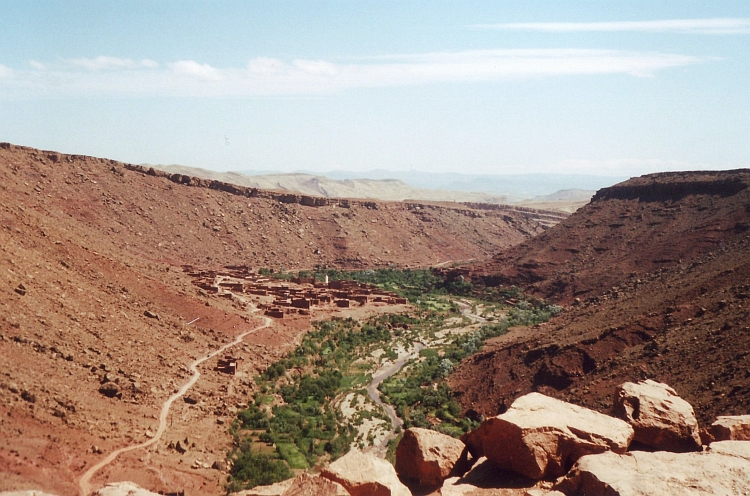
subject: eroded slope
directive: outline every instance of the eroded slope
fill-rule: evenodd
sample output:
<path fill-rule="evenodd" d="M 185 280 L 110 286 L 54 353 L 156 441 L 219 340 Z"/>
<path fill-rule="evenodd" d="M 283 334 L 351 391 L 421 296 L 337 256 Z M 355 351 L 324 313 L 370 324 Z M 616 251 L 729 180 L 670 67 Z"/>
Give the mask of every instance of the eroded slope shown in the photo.
<path fill-rule="evenodd" d="M 311 269 L 317 264 L 345 267 L 373 267 L 391 264 L 427 266 L 450 260 L 480 258 L 541 231 L 543 227 L 524 212 L 484 211 L 463 206 L 369 202 L 312 202 L 299 197 L 163 176 L 110 160 L 60 154 L 4 144 L 0 147 L 0 468 L 0 489 L 42 489 L 59 494 L 78 494 L 77 480 L 86 469 L 117 447 L 144 441 L 154 434 L 161 405 L 189 376 L 189 362 L 261 323 L 239 302 L 210 296 L 196 287 L 182 270 L 181 264 L 218 269 L 226 264 Z M 286 351 L 309 326 L 309 317 L 290 318 L 261 331 L 234 352 L 242 361 L 242 372 L 229 378 L 207 366 L 195 387 L 196 403 L 177 402 L 169 420 L 169 430 L 153 453 L 131 452 L 95 476 L 94 483 L 110 480 L 131 480 L 154 490 L 184 490 L 219 495 L 226 475 L 203 466 L 223 459 L 230 438 L 225 423 L 252 392 L 252 376 Z M 177 440 L 188 452 L 175 451 Z"/>
<path fill-rule="evenodd" d="M 616 384 L 648 377 L 671 385 L 695 407 L 703 423 L 720 414 L 747 413 L 750 400 L 750 255 L 750 170 L 712 173 L 680 173 L 645 176 L 600 191 L 591 204 L 542 235 L 499 255 L 481 271 L 481 279 L 489 283 L 519 284 L 532 293 L 569 305 L 557 319 L 535 328 L 518 329 L 488 343 L 482 351 L 464 363 L 450 379 L 464 407 L 489 415 L 503 410 L 514 398 L 534 390 L 603 410 L 611 408 L 611 394 Z"/>
<path fill-rule="evenodd" d="M 502 251 L 490 262 L 473 270 L 474 277 L 482 279 L 489 285 L 521 285 L 538 296 L 569 304 L 575 297 L 584 298 L 598 294 L 623 280 L 633 273 L 644 274 L 686 262 L 718 247 L 724 242 L 750 229 L 750 189 L 750 170 L 739 170 L 719 173 L 688 172 L 655 174 L 633 179 L 599 191 L 590 203 L 551 230 L 511 249 Z"/>

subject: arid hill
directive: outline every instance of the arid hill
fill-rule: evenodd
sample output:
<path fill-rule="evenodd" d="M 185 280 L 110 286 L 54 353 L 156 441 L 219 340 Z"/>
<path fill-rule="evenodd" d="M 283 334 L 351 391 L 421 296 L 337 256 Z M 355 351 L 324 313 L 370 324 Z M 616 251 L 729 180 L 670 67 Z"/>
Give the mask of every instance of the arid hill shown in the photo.
<path fill-rule="evenodd" d="M 559 302 L 570 303 L 577 297 L 582 299 L 596 295 L 622 281 L 631 274 L 643 274 L 687 262 L 750 230 L 750 213 L 747 209 L 750 202 L 750 170 L 717 173 L 663 173 L 636 178 L 599 191 L 590 203 L 553 229 L 523 244 L 501 252 L 490 262 L 473 270 L 475 277 L 485 280 L 488 285 L 521 285 L 533 294 Z"/>
<path fill-rule="evenodd" d="M 333 179 L 323 176 L 301 173 L 288 173 L 249 175 L 237 172 L 217 172 L 204 169 L 174 165 L 155 165 L 154 168 L 173 174 L 182 174 L 254 188 L 283 191 L 328 198 L 353 198 L 389 201 L 402 201 L 406 200 L 474 202 L 505 204 L 512 203 L 511 199 L 507 196 L 486 193 L 415 188 L 397 179 Z"/>
<path fill-rule="evenodd" d="M 401 180 L 390 178 L 385 171 L 375 171 L 371 172 L 379 179 L 360 178 L 334 179 L 330 177 L 300 173 L 248 174 L 237 172 L 218 172 L 200 168 L 175 165 L 154 165 L 153 168 L 167 173 L 187 175 L 252 188 L 281 191 L 328 198 L 353 198 L 389 201 L 408 201 L 469 202 L 520 206 L 560 212 L 571 213 L 587 203 L 596 191 L 577 189 L 565 189 L 546 195 L 532 197 L 512 193 L 519 185 L 518 176 L 489 176 L 482 181 L 475 177 L 475 190 L 467 189 L 472 184 L 465 184 L 462 188 L 456 189 L 444 183 L 431 186 L 416 187 Z M 509 183 L 504 186 L 509 193 L 493 193 L 486 189 L 488 181 L 495 182 L 496 187 L 503 178 Z M 416 173 L 418 177 L 430 177 L 429 173 Z M 458 174 L 455 181 L 460 183 L 462 177 L 467 177 Z M 585 177 L 579 180 L 587 184 Z M 143 164 L 147 169 L 153 166 Z M 555 180 L 547 178 L 547 182 Z"/>
<path fill-rule="evenodd" d="M 181 488 L 192 494 L 221 494 L 226 474 L 208 467 L 224 460 L 231 439 L 226 425 L 252 392 L 253 376 L 290 348 L 309 326 L 311 316 L 289 316 L 268 327 L 240 301 L 212 296 L 194 285 L 182 264 L 216 270 L 228 265 L 311 268 L 318 264 L 340 267 L 428 266 L 455 260 L 481 259 L 541 232 L 540 214 L 548 224 L 554 217 L 524 209 L 486 209 L 450 204 L 368 202 L 319 198 L 253 189 L 146 169 L 109 160 L 30 149 L 5 143 L 0 146 L 0 467 L 0 489 L 42 489 L 61 495 L 77 494 L 80 475 L 115 449 L 154 438 L 162 405 L 192 374 L 187 365 L 246 331 L 254 333 L 231 352 L 241 365 L 235 377 L 214 370 L 210 364 L 203 366 L 189 402 L 178 400 L 170 411 L 168 429 L 151 452 L 139 450 L 124 454 L 94 477 L 93 485 L 108 480 L 128 480 L 166 492 Z"/>
<path fill-rule="evenodd" d="M 513 245 L 541 231 L 532 209 L 485 210 L 458 204 L 397 203 L 328 199 L 239 187 L 230 184 L 170 174 L 103 159 L 46 152 L 10 146 L 2 149 L 4 198 L 11 205 L 16 198 L 43 214 L 52 225 L 59 217 L 63 225 L 72 221 L 90 231 L 87 236 L 98 235 L 117 251 L 124 250 L 151 260 L 167 260 L 177 263 L 201 261 L 221 265 L 242 262 L 288 268 L 311 267 L 318 264 L 356 267 L 394 264 L 427 266 L 447 261 L 488 258 L 499 249 Z M 566 217 L 557 212 L 556 219 Z"/>
<path fill-rule="evenodd" d="M 537 391 L 605 411 L 611 407 L 613 386 L 626 381 L 650 378 L 670 384 L 693 405 L 704 424 L 719 414 L 747 413 L 750 409 L 750 190 L 750 169 L 724 172 L 667 173 L 640 177 L 599 191 L 590 204 L 541 235 L 503 252 L 474 272 L 475 281 L 493 285 L 519 285 L 530 293 L 566 305 L 565 311 L 552 321 L 534 328 L 517 329 L 487 343 L 483 350 L 461 365 L 450 379 L 464 407 L 488 415 L 503 411 L 513 399 L 530 391 Z"/>

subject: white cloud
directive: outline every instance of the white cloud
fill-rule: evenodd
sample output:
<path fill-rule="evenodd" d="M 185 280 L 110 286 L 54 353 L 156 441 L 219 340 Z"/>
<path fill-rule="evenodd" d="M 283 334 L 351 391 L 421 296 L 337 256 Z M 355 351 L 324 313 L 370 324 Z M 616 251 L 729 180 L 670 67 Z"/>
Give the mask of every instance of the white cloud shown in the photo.
<path fill-rule="evenodd" d="M 276 73 L 284 66 L 283 62 L 277 59 L 264 57 L 259 57 L 251 60 L 248 64 L 248 69 L 250 73 L 266 76 L 272 75 Z"/>
<path fill-rule="evenodd" d="M 175 74 L 184 75 L 203 80 L 218 81 L 222 79 L 222 72 L 208 64 L 203 64 L 190 60 L 186 60 L 167 64 L 167 65 Z"/>
<path fill-rule="evenodd" d="M 45 64 L 39 62 L 34 60 L 30 60 L 28 65 L 37 70 L 44 70 L 47 68 Z"/>
<path fill-rule="evenodd" d="M 750 34 L 750 18 L 707 18 L 705 19 L 682 19 L 642 21 L 588 22 L 577 23 L 573 22 L 509 23 L 491 24 L 481 24 L 470 26 L 478 29 L 520 30 L 550 32 L 668 32 L 691 34 Z"/>
<path fill-rule="evenodd" d="M 70 59 L 66 62 L 74 66 L 94 71 L 101 70 L 111 70 L 116 69 L 131 68 L 135 67 L 135 62 L 129 59 L 120 58 L 105 56 L 100 56 L 93 59 L 87 58 Z"/>
<path fill-rule="evenodd" d="M 31 65 L 35 68 L 46 67 L 44 71 L 3 69 L 2 74 L 15 73 L 19 84 L 0 86 L 6 96 L 13 93 L 28 95 L 162 95 L 207 97 L 232 95 L 237 96 L 328 93 L 354 88 L 408 86 L 438 83 L 482 82 L 534 77 L 551 77 L 565 75 L 619 74 L 640 77 L 652 77 L 660 70 L 702 63 L 710 59 L 672 53 L 579 49 L 502 49 L 384 56 L 358 59 L 336 63 L 330 61 L 295 59 L 290 62 L 261 57 L 250 60 L 244 68 L 218 68 L 191 60 L 185 60 L 162 64 L 146 59 L 139 61 L 104 56 L 91 59 L 77 59 L 50 64 Z"/>
<path fill-rule="evenodd" d="M 158 67 L 158 63 L 152 60 L 144 59 L 138 62 L 131 59 L 106 56 L 99 56 L 95 58 L 81 58 L 64 60 L 70 65 L 93 71 L 129 69 L 144 68 L 154 68 Z M 37 62 L 35 64 L 44 65 Z"/>
<path fill-rule="evenodd" d="M 703 61 L 697 57 L 657 52 L 636 52 L 612 50 L 572 49 L 506 49 L 411 55 L 402 55 L 391 57 L 391 62 L 373 66 L 362 65 L 365 71 L 387 77 L 389 73 L 396 79 L 399 75 L 403 78 L 442 80 L 488 80 L 514 77 L 547 76 L 585 74 L 607 74 L 620 73 L 643 77 L 653 75 L 657 70 L 694 64 Z"/>
<path fill-rule="evenodd" d="M 303 60 L 297 59 L 292 62 L 292 65 L 303 72 L 315 76 L 330 76 L 328 77 L 336 76 L 339 72 L 339 68 L 335 65 L 326 61 L 316 60 Z"/>
<path fill-rule="evenodd" d="M 0 65 L 0 79 L 13 77 L 12 76 L 14 75 L 14 71 L 10 68 L 1 64 Z"/>

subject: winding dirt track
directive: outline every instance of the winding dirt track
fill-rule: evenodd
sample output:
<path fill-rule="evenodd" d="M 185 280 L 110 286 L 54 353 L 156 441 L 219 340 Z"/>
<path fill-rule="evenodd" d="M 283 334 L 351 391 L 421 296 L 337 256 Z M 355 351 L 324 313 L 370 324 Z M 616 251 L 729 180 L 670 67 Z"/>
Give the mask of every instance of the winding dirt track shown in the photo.
<path fill-rule="evenodd" d="M 403 420 L 397 416 L 395 408 L 392 405 L 383 403 L 379 389 L 380 384 L 385 380 L 399 371 L 405 364 L 419 356 L 419 352 L 427 346 L 422 342 L 414 341 L 414 350 L 400 358 L 396 361 L 383 366 L 373 373 L 372 380 L 366 389 L 370 398 L 385 411 L 391 422 L 392 428 L 390 432 L 376 448 L 375 453 L 383 459 L 386 455 L 388 442 L 392 439 L 396 437 L 396 430 L 403 425 Z"/>
<path fill-rule="evenodd" d="M 398 372 L 410 361 L 418 357 L 421 350 L 429 346 L 429 343 L 422 341 L 413 341 L 414 349 L 394 362 L 386 364 L 373 373 L 371 382 L 366 389 L 370 398 L 379 406 L 383 409 L 391 421 L 392 429 L 379 445 L 374 449 L 374 453 L 381 458 L 385 458 L 389 441 L 396 437 L 396 430 L 404 424 L 403 420 L 397 416 L 395 409 L 392 405 L 383 403 L 379 389 L 380 384 L 385 380 Z M 474 323 L 486 323 L 486 319 L 472 312 L 472 308 L 469 300 L 454 300 L 461 310 L 462 314 Z"/>
<path fill-rule="evenodd" d="M 270 327 L 272 320 L 264 316 L 265 324 L 240 334 L 235 340 L 210 353 L 206 356 L 198 359 L 191 363 L 189 367 L 193 374 L 189 381 L 183 385 L 180 389 L 166 400 L 162 406 L 159 421 L 159 427 L 153 438 L 141 443 L 121 448 L 111 453 L 97 464 L 92 466 L 83 474 L 79 480 L 79 492 L 81 496 L 87 496 L 91 491 L 90 482 L 92 478 L 96 473 L 116 459 L 120 454 L 131 451 L 148 447 L 156 443 L 167 429 L 167 420 L 170 408 L 174 402 L 185 394 L 197 381 L 201 375 L 197 368 L 201 364 L 206 361 L 223 352 L 227 349 L 241 343 L 244 337 L 265 328 Z"/>

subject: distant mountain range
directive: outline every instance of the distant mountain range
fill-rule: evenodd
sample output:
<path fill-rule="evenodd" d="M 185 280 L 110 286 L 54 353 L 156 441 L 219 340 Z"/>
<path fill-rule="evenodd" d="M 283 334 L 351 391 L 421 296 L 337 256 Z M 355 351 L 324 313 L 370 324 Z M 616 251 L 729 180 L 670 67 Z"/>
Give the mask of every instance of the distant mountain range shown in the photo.
<path fill-rule="evenodd" d="M 562 174 L 478 175 L 450 173 L 400 172 L 377 170 L 361 173 L 341 171 L 335 171 L 320 175 L 303 172 L 293 173 L 260 173 L 256 171 L 220 172 L 177 165 L 150 165 L 160 170 L 226 182 L 243 186 L 267 189 L 292 191 L 313 196 L 348 198 L 368 198 L 389 201 L 417 200 L 515 204 L 536 208 L 552 209 L 571 212 L 588 202 L 597 189 L 619 182 L 621 178 Z"/>
<path fill-rule="evenodd" d="M 399 171 L 373 170 L 364 172 L 334 171 L 318 174 L 333 179 L 397 179 L 413 187 L 437 190 L 479 192 L 512 198 L 528 199 L 552 194 L 561 190 L 581 190 L 594 191 L 627 180 L 628 176 L 604 176 L 554 173 L 550 174 L 535 173 L 529 174 L 496 174 L 433 173 L 418 171 Z M 253 175 L 253 171 L 242 171 L 247 175 Z"/>

